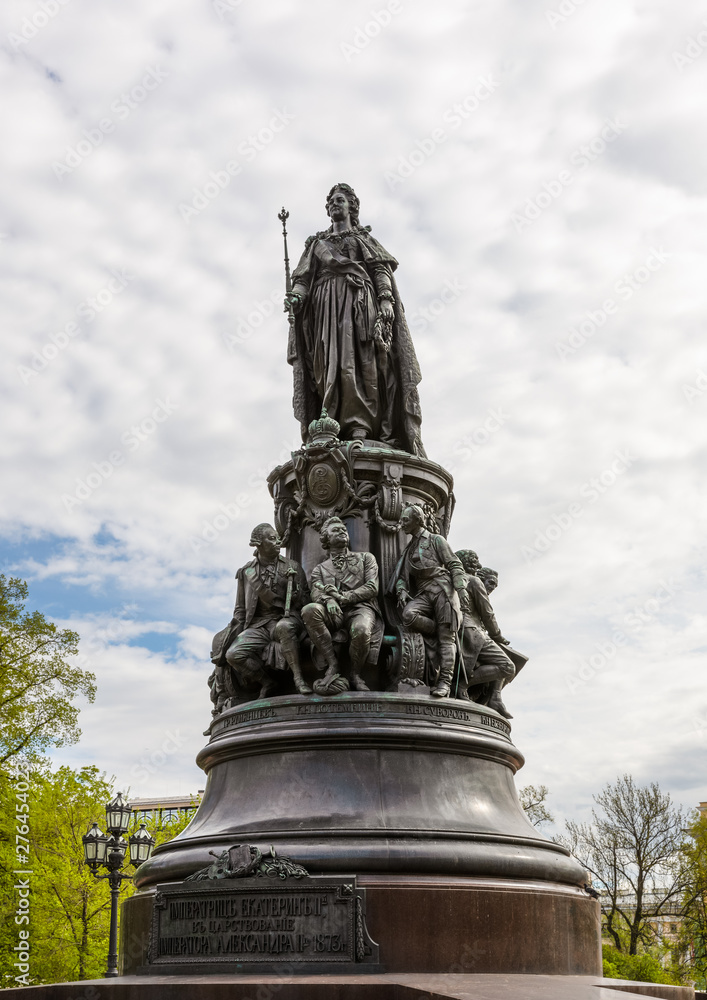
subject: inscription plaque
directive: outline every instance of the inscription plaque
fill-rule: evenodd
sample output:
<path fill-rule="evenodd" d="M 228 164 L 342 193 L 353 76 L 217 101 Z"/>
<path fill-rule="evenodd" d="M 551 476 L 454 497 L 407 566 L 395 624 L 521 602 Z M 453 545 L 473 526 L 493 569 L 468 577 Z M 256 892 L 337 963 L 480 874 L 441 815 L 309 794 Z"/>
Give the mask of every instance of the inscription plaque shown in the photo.
<path fill-rule="evenodd" d="M 489 714 L 483 706 L 457 701 L 451 704 L 440 704 L 429 696 L 385 697 L 371 693 L 367 696 L 349 695 L 338 698 L 278 699 L 275 703 L 249 709 L 245 708 L 216 718 L 209 731 L 213 739 L 229 731 L 285 722 L 293 719 L 342 718 L 356 720 L 357 716 L 386 718 L 425 717 L 471 728 L 482 726 L 510 737 L 511 727 L 505 720 Z"/>
<path fill-rule="evenodd" d="M 231 971 L 257 971 L 285 967 L 288 973 L 330 967 L 340 970 L 378 971 L 378 947 L 369 937 L 365 922 L 365 889 L 357 887 L 355 876 L 312 876 L 308 878 L 229 880 L 226 884 L 174 883 L 159 885 L 155 894 L 147 966 L 141 972 L 166 974 L 170 969 L 215 971 L 218 966 Z"/>

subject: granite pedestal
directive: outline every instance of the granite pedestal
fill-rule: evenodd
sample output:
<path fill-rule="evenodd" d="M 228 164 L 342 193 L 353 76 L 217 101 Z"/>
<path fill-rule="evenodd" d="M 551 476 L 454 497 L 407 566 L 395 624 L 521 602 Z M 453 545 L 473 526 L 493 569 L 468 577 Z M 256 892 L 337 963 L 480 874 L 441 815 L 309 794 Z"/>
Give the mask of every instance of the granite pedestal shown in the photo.
<path fill-rule="evenodd" d="M 380 948 L 380 966 L 389 973 L 525 973 L 567 975 L 600 973 L 598 905 L 583 889 L 585 873 L 563 848 L 548 840 L 529 823 L 516 797 L 513 776 L 524 760 L 511 741 L 509 723 L 490 709 L 456 700 L 365 691 L 328 698 L 292 696 L 251 703 L 226 711 L 211 725 L 210 740 L 197 759 L 207 773 L 206 791 L 194 820 L 180 836 L 160 847 L 135 876 L 139 892 L 122 906 L 122 973 L 129 974 L 146 965 L 148 929 L 156 884 L 179 882 L 213 860 L 212 856 L 239 842 L 294 858 L 312 874 L 353 874 L 366 892 L 368 929 Z"/>

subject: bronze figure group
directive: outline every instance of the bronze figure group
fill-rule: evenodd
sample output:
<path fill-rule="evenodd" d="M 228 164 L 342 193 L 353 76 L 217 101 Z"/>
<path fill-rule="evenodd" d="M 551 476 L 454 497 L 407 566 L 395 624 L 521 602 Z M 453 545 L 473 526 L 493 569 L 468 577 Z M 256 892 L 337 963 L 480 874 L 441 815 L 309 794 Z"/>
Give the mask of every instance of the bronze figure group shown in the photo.
<path fill-rule="evenodd" d="M 214 638 L 210 684 L 214 715 L 243 701 L 266 698 L 285 691 L 289 682 L 302 695 L 336 695 L 348 690 L 368 691 L 363 668 L 378 668 L 384 636 L 384 624 L 379 604 L 379 571 L 375 556 L 369 552 L 351 552 L 346 524 L 335 515 L 324 522 L 319 535 L 328 558 L 313 568 L 308 582 L 300 564 L 279 554 L 280 541 L 273 526 L 260 523 L 250 535 L 255 557 L 238 571 L 236 604 L 231 624 Z M 526 659 L 511 649 L 499 629 L 482 579 L 478 559 L 470 549 L 454 553 L 444 537 L 426 529 L 424 511 L 412 503 L 403 509 L 400 526 L 410 537 L 387 589 L 397 597 L 403 628 L 424 637 L 427 678 L 432 696 L 460 698 L 484 704 L 510 719 L 500 693 Z M 387 688 L 391 680 L 382 666 L 377 687 Z M 303 661 L 313 676 L 311 684 L 303 675 Z"/>
<path fill-rule="evenodd" d="M 432 697 L 474 700 L 510 718 L 501 691 L 527 660 L 502 637 L 489 598 L 499 579 L 470 549 L 455 553 L 445 538 L 454 506 L 451 476 L 426 458 L 421 439 L 421 413 L 417 387 L 421 375 L 394 276 L 398 263 L 359 221 L 359 199 L 349 185 L 339 183 L 330 190 L 325 203 L 331 227 L 308 238 L 300 261 L 290 275 L 285 209 L 280 213 L 285 243 L 286 296 L 284 305 L 289 317 L 288 361 L 293 365 L 295 417 L 301 422 L 304 444 L 288 468 L 278 466 L 268 480 L 275 503 L 275 525 L 257 524 L 252 533 L 253 559 L 237 571 L 237 601 L 230 624 L 213 638 L 210 685 L 214 716 L 245 701 L 281 694 L 332 696 L 348 691 L 413 689 L 426 684 Z M 307 565 L 320 558 L 307 577 L 300 563 L 279 553 L 285 543 L 290 552 L 301 553 L 307 532 Z M 359 522 L 353 534 L 361 551 L 352 551 L 345 519 Z M 404 504 L 403 489 L 407 466 L 411 471 Z"/>

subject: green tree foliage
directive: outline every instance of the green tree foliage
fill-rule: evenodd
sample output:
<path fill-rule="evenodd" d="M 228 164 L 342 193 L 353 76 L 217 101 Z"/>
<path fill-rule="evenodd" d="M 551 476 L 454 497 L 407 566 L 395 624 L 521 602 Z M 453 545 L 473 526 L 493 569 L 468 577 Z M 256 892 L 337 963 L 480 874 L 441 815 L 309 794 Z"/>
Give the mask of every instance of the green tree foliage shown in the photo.
<path fill-rule="evenodd" d="M 70 665 L 66 658 L 77 655 L 78 635 L 49 622 L 40 611 L 26 611 L 27 585 L 21 580 L 0 575 L 0 987 L 18 986 L 18 950 L 29 948 L 29 972 L 23 984 L 72 981 L 103 976 L 106 964 L 111 893 L 106 880 L 96 880 L 84 864 L 82 837 L 94 821 L 105 827 L 105 804 L 114 797 L 113 782 L 94 767 L 53 769 L 40 755 L 50 747 L 75 743 L 79 738 L 77 697 L 95 700 L 95 678 L 91 673 Z M 156 829 L 154 821 L 147 827 L 159 843 L 176 836 L 189 821 L 187 816 Z M 123 899 L 133 891 L 132 883 L 124 883 Z"/>
<path fill-rule="evenodd" d="M 545 805 L 549 792 L 547 786 L 543 785 L 535 786 L 529 785 L 519 790 L 518 795 L 520 803 L 530 821 L 534 826 L 538 827 L 545 823 L 554 823 L 554 818 Z"/>
<path fill-rule="evenodd" d="M 102 977 L 106 967 L 110 908 L 110 891 L 106 880 L 96 880 L 84 862 L 82 838 L 94 821 L 105 830 L 105 806 L 115 795 L 114 783 L 94 767 L 50 769 L 48 762 L 34 762 L 29 769 L 29 790 L 19 794 L 25 797 L 28 811 L 20 815 L 28 827 L 29 863 L 19 865 L 15 848 L 16 804 L 25 805 L 18 797 L 18 784 L 7 771 L 0 772 L 0 789 L 2 813 L 0 817 L 0 987 L 17 986 L 14 948 L 18 945 L 20 928 L 30 930 L 30 983 L 57 983 Z M 15 922 L 18 894 L 14 887 L 22 876 L 14 875 L 19 866 L 30 871 L 29 924 L 19 925 Z M 161 827 L 154 820 L 147 827 L 159 843 L 174 838 L 187 824 L 190 817 L 183 816 Z M 124 882 L 120 899 L 126 899 L 135 890 L 131 882 Z"/>
<path fill-rule="evenodd" d="M 95 699 L 95 675 L 68 664 L 65 657 L 77 654 L 78 636 L 73 631 L 59 629 L 39 611 L 26 611 L 27 585 L 21 580 L 0 575 L 0 767 L 17 755 L 27 756 L 44 752 L 49 746 L 75 743 L 81 735 L 77 723 L 79 709 L 73 702 L 79 695 L 91 702 Z"/>
<path fill-rule="evenodd" d="M 695 981 L 698 987 L 703 990 L 707 988 L 707 814 L 695 814 L 688 829 L 688 836 L 683 846 L 682 855 L 684 877 L 683 916 L 675 959 L 687 976 Z"/>
<path fill-rule="evenodd" d="M 193 813 L 189 815 L 180 815 L 179 818 L 174 818 L 163 824 L 159 823 L 157 819 L 153 819 L 151 822 L 146 824 L 146 828 L 155 839 L 156 847 L 173 839 L 186 828 L 193 817 Z M 199 803 L 197 798 L 191 801 L 196 809 Z M 136 824 L 135 829 L 140 825 Z"/>
<path fill-rule="evenodd" d="M 95 881 L 83 861 L 82 836 L 113 795 L 112 784 L 94 767 L 84 767 L 76 771 L 65 766 L 55 771 L 37 775 L 34 812 L 30 834 L 33 875 L 33 939 L 35 946 L 33 972 L 44 982 L 57 982 L 100 977 L 105 969 L 104 943 L 107 939 L 109 911 L 109 891 L 106 881 Z"/>
<path fill-rule="evenodd" d="M 26 805 L 16 798 L 14 784 L 11 780 L 9 770 L 0 768 L 0 987 L 19 985 L 13 980 L 19 970 L 12 965 L 18 959 L 13 949 L 19 944 L 19 926 L 16 922 L 16 909 L 19 903 L 19 893 L 13 888 L 23 876 L 15 875 L 16 870 L 30 867 L 15 854 L 15 805 Z"/>
<path fill-rule="evenodd" d="M 672 984 L 680 984 L 683 980 L 664 968 L 658 955 L 646 952 L 639 955 L 630 955 L 609 946 L 603 946 L 602 950 L 603 962 L 603 974 L 606 978 L 630 980 L 636 982 L 646 982 Z"/>
<path fill-rule="evenodd" d="M 52 773 L 47 763 L 34 762 L 30 768 L 27 821 L 29 845 L 29 862 L 21 867 L 30 870 L 29 923 L 25 925 L 30 939 L 30 983 L 42 983 L 101 977 L 105 967 L 105 951 L 102 943 L 107 940 L 109 893 L 105 882 L 95 882 L 83 861 L 82 836 L 111 796 L 111 783 L 92 766 L 75 771 L 65 766 Z M 9 779 L 4 782 L 2 825 L 3 911 L 14 910 L 17 904 L 17 893 L 13 891 L 13 872 L 18 867 L 14 842 L 14 805 L 18 801 L 17 782 Z M 1 969 L 3 986 L 13 985 L 16 972 L 4 948 Z M 13 945 L 17 944 L 18 930 L 13 918 L 10 934 Z"/>
<path fill-rule="evenodd" d="M 617 951 L 634 955 L 655 942 L 651 919 L 674 910 L 681 896 L 684 877 L 680 857 L 685 819 L 682 811 L 674 806 L 669 795 L 662 793 L 656 783 L 643 787 L 637 786 L 629 775 L 625 775 L 605 787 L 594 799 L 601 811 L 592 810 L 592 823 L 567 822 L 565 837 L 560 839 L 592 875 L 595 888 L 600 889 L 605 928 Z"/>

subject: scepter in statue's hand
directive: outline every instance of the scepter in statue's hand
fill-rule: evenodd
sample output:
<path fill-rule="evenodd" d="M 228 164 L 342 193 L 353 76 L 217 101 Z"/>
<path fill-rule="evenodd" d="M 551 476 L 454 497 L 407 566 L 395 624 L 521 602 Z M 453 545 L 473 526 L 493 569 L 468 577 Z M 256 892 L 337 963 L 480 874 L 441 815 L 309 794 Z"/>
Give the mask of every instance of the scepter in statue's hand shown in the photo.
<path fill-rule="evenodd" d="M 286 285 L 286 296 L 284 302 L 284 311 L 288 313 L 288 321 L 291 328 L 294 326 L 294 312 L 296 307 L 300 301 L 300 297 L 292 292 L 292 285 L 288 252 L 286 222 L 289 216 L 289 212 L 283 207 L 281 211 L 278 215 L 278 218 L 282 223 Z"/>

